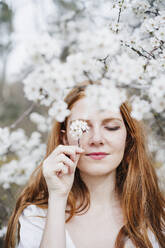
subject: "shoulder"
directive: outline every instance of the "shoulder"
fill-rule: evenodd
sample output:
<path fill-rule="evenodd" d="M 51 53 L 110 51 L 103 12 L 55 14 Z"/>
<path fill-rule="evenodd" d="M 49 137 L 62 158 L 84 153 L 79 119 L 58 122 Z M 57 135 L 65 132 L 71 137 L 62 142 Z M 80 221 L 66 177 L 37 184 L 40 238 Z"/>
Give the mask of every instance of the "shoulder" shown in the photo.
<path fill-rule="evenodd" d="M 23 228 L 23 227 L 30 228 L 38 227 L 39 229 L 43 229 L 44 227 L 47 213 L 47 209 L 43 209 L 35 205 L 33 205 L 31 204 L 24 209 L 19 218 L 20 227 Z"/>
<path fill-rule="evenodd" d="M 23 210 L 22 215 L 24 216 L 28 216 L 26 217 L 34 216 L 32 217 L 37 216 L 46 217 L 47 211 L 47 209 L 43 209 L 33 204 L 32 204 L 28 206 Z"/>
<path fill-rule="evenodd" d="M 35 248 L 40 246 L 40 243 L 45 225 L 46 220 L 46 216 L 47 210 L 42 209 L 38 207 L 35 205 L 29 205 L 24 209 L 19 218 L 20 230 L 19 229 L 20 238 L 19 243 L 17 248 Z"/>

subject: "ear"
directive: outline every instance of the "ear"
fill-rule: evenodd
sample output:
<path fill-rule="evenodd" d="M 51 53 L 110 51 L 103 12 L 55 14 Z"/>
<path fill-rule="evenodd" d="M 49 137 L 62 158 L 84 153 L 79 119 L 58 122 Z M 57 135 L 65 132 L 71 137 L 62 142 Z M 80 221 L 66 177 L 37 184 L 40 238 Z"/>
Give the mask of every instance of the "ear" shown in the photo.
<path fill-rule="evenodd" d="M 64 145 L 68 145 L 67 135 L 66 134 L 66 130 L 61 130 L 61 134 L 62 138 L 61 136 L 62 142 Z"/>

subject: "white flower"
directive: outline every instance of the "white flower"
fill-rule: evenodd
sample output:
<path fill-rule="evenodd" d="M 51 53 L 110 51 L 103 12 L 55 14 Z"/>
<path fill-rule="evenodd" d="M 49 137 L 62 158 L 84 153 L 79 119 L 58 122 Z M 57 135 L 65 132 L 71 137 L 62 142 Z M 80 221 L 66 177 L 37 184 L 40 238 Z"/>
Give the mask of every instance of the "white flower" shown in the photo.
<path fill-rule="evenodd" d="M 10 133 L 9 128 L 5 127 L 6 128 L 0 128 L 0 147 L 1 147 L 0 151 L 0 155 L 1 155 L 5 154 L 8 150 L 11 144 L 10 139 Z"/>
<path fill-rule="evenodd" d="M 21 151 L 24 146 L 25 148 L 25 146 L 27 143 L 27 137 L 24 130 L 20 128 L 12 132 L 11 133 L 10 138 L 11 146 L 10 150 L 13 152 L 16 152 L 20 150 Z"/>
<path fill-rule="evenodd" d="M 25 95 L 29 100 L 37 102 L 36 101 L 40 98 L 42 86 L 41 82 L 43 81 L 40 80 L 42 76 L 40 72 L 41 71 L 36 71 L 32 72 L 29 76 L 25 78 L 23 82 L 24 84 L 24 91 Z"/>
<path fill-rule="evenodd" d="M 144 66 L 145 61 L 142 58 L 138 57 L 136 59 L 132 58 L 126 53 L 122 53 L 119 57 L 118 55 L 115 60 L 114 60 L 110 63 L 108 75 L 114 80 L 117 82 L 127 85 L 129 85 L 133 84 L 133 81 L 136 80 L 140 78 L 144 70 L 143 66 Z"/>
<path fill-rule="evenodd" d="M 162 97 L 158 98 L 152 99 L 151 106 L 157 113 L 160 113 L 164 111 L 165 109 L 165 102 L 164 97 Z"/>
<path fill-rule="evenodd" d="M 165 98 L 165 79 L 164 75 L 160 75 L 159 78 L 154 79 L 152 83 L 152 85 L 149 91 L 149 95 L 152 101 L 153 99 L 154 101 L 155 96 L 157 98 L 163 97 L 164 96 Z"/>
<path fill-rule="evenodd" d="M 156 37 L 152 37 L 150 40 L 150 45 L 151 43 L 152 49 L 158 48 L 156 47 L 160 46 L 160 42 Z"/>
<path fill-rule="evenodd" d="M 60 55 L 61 49 L 60 44 L 58 40 L 54 41 L 54 38 L 50 36 L 46 33 L 39 35 L 34 39 L 28 40 L 27 44 L 25 46 L 28 56 L 29 62 L 36 64 L 43 63 L 45 59 L 46 60 L 50 60 L 53 56 L 57 56 L 56 57 Z"/>
<path fill-rule="evenodd" d="M 31 136 L 26 145 L 26 146 L 28 149 L 28 150 L 32 148 L 30 147 L 37 147 L 41 142 L 41 134 L 39 132 L 35 131 L 36 132 L 32 132 Z"/>
<path fill-rule="evenodd" d="M 110 110 L 115 112 L 119 112 L 119 108 L 121 103 L 120 100 L 118 92 L 119 91 L 114 88 L 109 89 L 109 92 L 108 89 L 104 88 L 100 88 L 100 95 L 98 99 L 98 105 L 101 110 L 107 109 L 111 109 Z"/>
<path fill-rule="evenodd" d="M 108 109 L 115 112 L 119 112 L 119 108 L 122 103 L 126 100 L 126 92 L 123 90 L 117 88 L 113 82 L 114 81 L 103 80 L 103 84 L 105 85 L 89 85 L 86 89 L 86 95 L 90 102 L 95 103 L 99 110 L 103 110 Z"/>
<path fill-rule="evenodd" d="M 144 119 L 142 118 L 147 118 L 147 115 L 150 111 L 151 107 L 149 103 L 147 101 L 139 99 L 138 97 L 134 97 L 133 99 L 132 106 L 131 116 L 136 119 L 139 120 Z"/>
<path fill-rule="evenodd" d="M 160 68 L 161 70 L 160 66 L 160 62 L 156 60 L 153 59 L 152 61 L 151 59 L 146 68 L 146 73 L 148 77 L 157 77 L 160 72 Z"/>
<path fill-rule="evenodd" d="M 157 26 L 155 20 L 153 18 L 149 18 L 151 19 L 148 19 L 145 21 L 144 22 L 142 25 L 142 29 L 145 29 L 143 30 L 150 33 L 151 32 L 152 32 L 157 28 L 159 27 Z"/>
<path fill-rule="evenodd" d="M 55 80 L 52 80 L 52 88 L 54 88 L 54 91 L 53 89 L 52 93 L 55 98 L 57 96 L 59 99 L 61 95 L 60 90 L 62 90 L 68 87 L 73 87 L 75 83 L 74 80 L 74 68 L 71 67 L 69 63 L 61 63 L 60 61 L 56 61 L 56 60 L 52 62 L 50 68 L 51 66 L 51 78 Z M 79 70 L 80 72 L 80 67 Z M 74 66 L 74 63 L 73 64 Z M 51 92 L 50 93 L 51 95 Z"/>
<path fill-rule="evenodd" d="M 73 138 L 77 140 L 81 137 L 84 132 L 88 132 L 90 128 L 89 127 L 86 121 L 78 120 L 76 120 L 72 122 L 70 126 L 70 130 L 69 131 Z"/>
<path fill-rule="evenodd" d="M 81 32 L 78 38 L 79 46 L 80 50 L 84 52 L 83 53 L 87 54 L 94 58 L 104 58 L 108 55 L 112 55 L 116 54 L 120 47 L 120 43 L 118 38 L 117 36 L 113 34 L 113 32 L 106 27 L 101 29 L 96 29 L 92 34 L 90 30 L 88 31 Z"/>
<path fill-rule="evenodd" d="M 63 101 L 62 100 L 54 103 L 53 104 L 51 108 L 50 108 L 48 112 L 50 116 L 51 116 L 55 119 L 60 122 L 63 122 L 68 115 L 69 117 L 70 111 L 68 108 L 67 104 Z"/>
<path fill-rule="evenodd" d="M 150 6 L 147 0 L 140 1 L 138 0 L 133 0 L 131 4 L 132 9 L 135 13 L 137 16 L 143 16 L 145 15 L 145 11 L 146 11 L 148 10 Z"/>
<path fill-rule="evenodd" d="M 156 38 L 158 38 L 160 40 L 165 41 L 165 30 L 164 26 L 162 27 L 160 27 L 159 30 L 155 31 L 155 33 L 154 33 Z"/>
<path fill-rule="evenodd" d="M 102 76 L 104 65 L 99 61 L 95 58 L 94 58 L 89 54 L 78 52 L 78 53 L 70 55 L 67 58 L 68 70 L 70 71 L 70 75 L 72 72 L 72 82 L 74 77 L 77 82 L 82 81 L 87 79 L 85 75 L 84 76 L 84 72 L 88 72 L 91 77 L 92 75 L 93 80 L 96 80 Z M 67 74 L 66 72 L 66 76 L 67 78 Z M 65 70 L 65 67 L 64 68 Z"/>
<path fill-rule="evenodd" d="M 45 117 L 40 114 L 36 112 L 34 112 L 30 114 L 30 120 L 36 124 L 37 125 L 37 129 L 42 132 L 46 132 L 50 130 L 51 126 L 51 124 L 52 118 L 50 117 Z"/>
<path fill-rule="evenodd" d="M 57 100 L 61 98 L 62 94 L 62 87 L 59 85 L 64 82 L 60 80 L 59 81 L 57 76 L 59 74 L 60 75 L 64 73 L 62 71 L 58 71 L 59 67 L 58 63 L 55 69 L 53 64 L 53 67 L 52 65 L 42 64 L 44 65 L 40 66 L 28 75 L 23 82 L 25 86 L 24 87 L 24 91 L 26 96 L 29 100 L 36 101 L 34 102 L 39 101 L 41 105 L 50 106 L 53 101 L 53 100 L 57 99 Z M 61 83 L 60 84 L 56 82 L 57 80 Z"/>
<path fill-rule="evenodd" d="M 4 188 L 9 188 L 11 183 L 15 183 L 19 185 L 24 185 L 27 181 L 37 165 L 40 163 L 43 158 L 46 151 L 46 145 L 41 143 L 40 136 L 38 133 L 34 132 L 29 138 L 26 143 L 21 149 L 21 147 L 17 148 L 19 149 L 16 153 L 18 160 L 14 160 L 14 159 L 7 163 L 3 164 L 0 169 L 0 184 L 2 184 Z"/>

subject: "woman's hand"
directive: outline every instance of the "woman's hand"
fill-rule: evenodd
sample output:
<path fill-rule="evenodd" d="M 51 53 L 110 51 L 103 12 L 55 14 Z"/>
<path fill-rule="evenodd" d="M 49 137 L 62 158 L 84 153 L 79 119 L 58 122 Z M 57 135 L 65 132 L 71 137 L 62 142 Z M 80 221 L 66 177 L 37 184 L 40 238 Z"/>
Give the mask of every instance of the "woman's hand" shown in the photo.
<path fill-rule="evenodd" d="M 67 198 L 71 189 L 73 183 L 75 171 L 80 156 L 84 151 L 83 149 L 77 146 L 70 146 L 60 145 L 44 160 L 43 165 L 43 174 L 45 178 L 47 185 L 49 193 L 49 195 L 52 194 L 56 197 L 59 198 Z"/>

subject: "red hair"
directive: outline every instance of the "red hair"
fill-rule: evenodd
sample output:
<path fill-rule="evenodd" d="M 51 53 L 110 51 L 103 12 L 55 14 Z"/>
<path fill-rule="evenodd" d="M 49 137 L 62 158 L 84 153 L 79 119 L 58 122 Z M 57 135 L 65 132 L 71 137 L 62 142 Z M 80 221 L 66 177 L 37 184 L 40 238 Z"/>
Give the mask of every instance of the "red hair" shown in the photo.
<path fill-rule="evenodd" d="M 120 230 L 116 239 L 115 248 L 124 248 L 124 245 L 127 238 L 130 238 L 135 247 L 146 248 L 153 248 L 153 247 L 148 237 L 147 228 L 149 228 L 154 234 L 161 248 L 165 248 L 165 238 L 164 234 L 165 228 L 165 199 L 163 194 L 158 187 L 158 179 L 153 164 L 153 160 L 147 149 L 146 135 L 144 127 L 142 123 L 132 118 L 130 114 L 131 110 L 131 106 L 127 103 L 123 103 L 120 108 L 121 113 L 127 130 L 126 146 L 123 159 L 116 170 L 116 175 L 115 190 L 119 197 L 121 204 L 125 223 Z M 42 162 L 34 171 L 28 183 L 23 190 L 18 199 L 14 210 L 11 216 L 8 224 L 8 228 L 6 236 L 5 248 L 14 248 L 16 237 L 19 240 L 19 218 L 24 208 L 31 204 L 34 204 L 41 208 L 47 209 L 48 205 L 48 189 L 42 171 Z M 65 212 L 70 214 L 66 222 L 68 222 L 74 215 L 81 214 L 89 210 L 90 202 L 89 192 L 79 173 L 79 169 L 76 168 L 74 180 L 72 187 L 67 200 L 67 205 L 70 209 Z M 66 128 L 67 119 L 62 123 L 55 121 L 48 139 L 47 150 L 45 158 L 49 156 L 54 149 L 60 144 L 62 144 L 61 134 L 61 130 Z M 71 109 L 75 102 L 85 96 L 85 88 L 90 84 L 96 83 L 97 82 L 86 81 L 73 88 L 65 99 L 68 105 L 69 109 Z M 81 204 L 77 207 L 76 206 L 77 198 Z M 18 232 L 18 237 L 15 236 Z"/>

